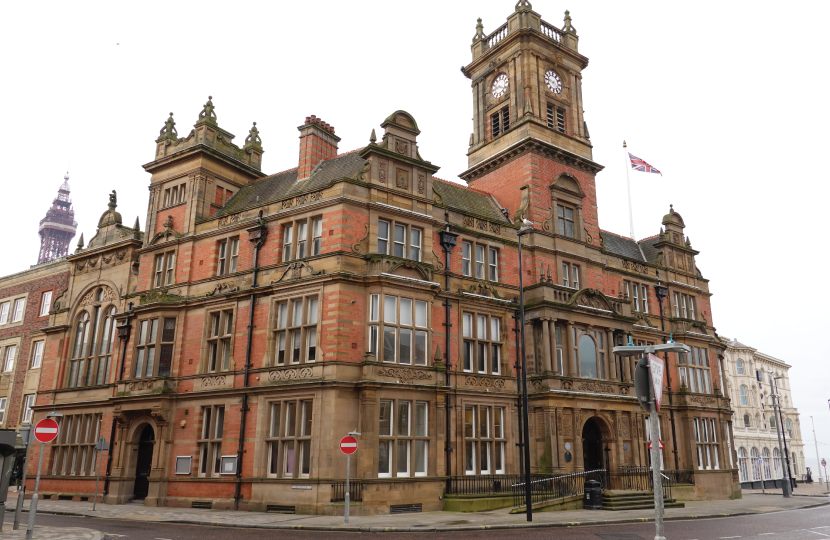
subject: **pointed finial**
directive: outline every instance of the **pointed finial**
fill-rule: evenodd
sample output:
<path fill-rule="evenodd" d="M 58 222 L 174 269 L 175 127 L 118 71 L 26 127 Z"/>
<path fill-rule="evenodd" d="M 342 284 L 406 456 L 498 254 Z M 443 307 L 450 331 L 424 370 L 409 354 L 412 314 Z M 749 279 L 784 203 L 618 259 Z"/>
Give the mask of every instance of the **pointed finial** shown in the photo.
<path fill-rule="evenodd" d="M 627 144 L 625 140 L 624 139 L 623 146 L 625 149 L 627 146 Z"/>
<path fill-rule="evenodd" d="M 434 358 L 435 363 L 436 362 L 440 362 L 444 359 L 443 358 L 441 350 L 440 345 L 436 347 Z"/>
<path fill-rule="evenodd" d="M 137 215 L 133 228 L 135 231 L 139 231 L 140 230 L 139 217 Z"/>
<path fill-rule="evenodd" d="M 64 177 L 64 180 L 67 181 L 69 180 L 69 175 L 68 171 L 67 171 Z"/>
<path fill-rule="evenodd" d="M 214 106 L 212 102 L 212 96 L 209 96 L 208 101 L 204 104 L 203 109 L 199 114 L 198 121 L 197 123 L 202 121 L 209 122 L 215 124 L 217 119 L 216 115 L 214 111 Z"/>
<path fill-rule="evenodd" d="M 563 32 L 567 33 L 571 33 L 576 34 L 576 29 L 572 25 L 572 20 L 568 10 L 566 10 L 565 13 L 563 28 Z"/>
<path fill-rule="evenodd" d="M 673 206 L 673 204 L 670 204 L 670 213 L 674 213 Z"/>
<path fill-rule="evenodd" d="M 547 278 L 548 282 L 552 282 L 551 266 L 549 265 L 548 264 Z"/>
<path fill-rule="evenodd" d="M 375 129 L 373 127 L 370 137 L 370 142 L 371 144 L 375 144 L 377 140 L 376 135 Z"/>
<path fill-rule="evenodd" d="M 479 18 L 477 20 L 476 29 L 476 33 L 473 39 L 474 42 L 479 40 L 484 39 L 485 36 L 484 36 L 482 20 L 483 19 Z"/>
<path fill-rule="evenodd" d="M 159 142 L 165 139 L 177 140 L 177 131 L 175 127 L 176 122 L 173 119 L 173 112 L 169 112 L 169 118 L 165 122 L 164 126 L 160 131 L 160 135 L 156 142 Z"/>
<path fill-rule="evenodd" d="M 84 240 L 83 233 L 81 233 L 77 247 L 79 249 L 83 249 L 84 245 Z"/>
<path fill-rule="evenodd" d="M 259 131 L 257 127 L 256 128 L 257 123 L 253 121 L 253 127 L 249 130 L 249 134 L 245 140 L 245 147 L 254 146 L 261 148 L 261 143 L 262 141 L 259 135 Z"/>

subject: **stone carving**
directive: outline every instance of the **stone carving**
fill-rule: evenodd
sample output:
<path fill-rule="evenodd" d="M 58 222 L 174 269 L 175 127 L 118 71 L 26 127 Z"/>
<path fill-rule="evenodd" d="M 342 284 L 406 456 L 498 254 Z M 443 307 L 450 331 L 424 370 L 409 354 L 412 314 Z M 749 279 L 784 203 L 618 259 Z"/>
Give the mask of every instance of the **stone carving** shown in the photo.
<path fill-rule="evenodd" d="M 615 312 L 610 302 L 605 298 L 604 294 L 599 291 L 592 289 L 585 289 L 582 293 L 575 297 L 575 302 L 577 306 L 585 307 L 602 310 L 604 311 Z"/>
<path fill-rule="evenodd" d="M 238 287 L 233 287 L 226 283 L 220 283 L 215 286 L 212 292 L 206 293 L 205 297 L 206 296 L 214 296 L 218 294 L 226 294 L 238 291 Z"/>
<path fill-rule="evenodd" d="M 271 281 L 271 284 L 277 283 L 285 279 L 287 275 L 289 275 L 288 279 L 299 279 L 302 275 L 302 269 L 305 268 L 311 276 L 315 276 L 323 274 L 325 270 L 315 271 L 308 263 L 301 261 L 297 261 L 288 265 L 279 279 Z"/>
<path fill-rule="evenodd" d="M 584 391 L 598 393 L 616 393 L 613 385 L 596 382 L 584 382 L 580 384 L 579 389 Z"/>
<path fill-rule="evenodd" d="M 546 432 L 544 418 L 544 413 L 536 413 L 537 431 L 537 437 L 546 437 Z"/>
<path fill-rule="evenodd" d="M 562 417 L 562 422 L 561 431 L 563 437 L 568 438 L 573 436 L 573 431 L 572 418 L 570 412 L 565 412 Z"/>
<path fill-rule="evenodd" d="M 115 293 L 110 287 L 104 286 L 102 287 L 102 291 L 103 289 L 101 302 L 110 302 L 115 300 Z M 85 306 L 96 302 L 95 297 L 97 289 L 93 289 L 86 294 L 83 298 L 80 303 L 81 306 Z"/>
<path fill-rule="evenodd" d="M 399 383 L 411 383 L 416 380 L 432 380 L 432 373 L 408 368 L 381 368 L 376 372 L 380 376 L 391 377 L 396 378 Z"/>
<path fill-rule="evenodd" d="M 619 434 L 622 439 L 631 439 L 630 433 L 630 429 L 629 418 L 626 414 L 620 417 L 619 430 Z"/>
<path fill-rule="evenodd" d="M 466 291 L 467 292 L 484 296 L 491 296 L 498 299 L 504 299 L 495 287 L 489 282 L 480 281 L 474 283 L 467 288 Z M 461 289 L 461 291 L 465 291 L 465 289 Z"/>
<path fill-rule="evenodd" d="M 378 166 L 378 178 L 381 183 L 386 183 L 387 177 L 387 162 L 384 160 L 380 160 Z"/>
<path fill-rule="evenodd" d="M 226 381 L 226 378 L 223 374 L 218 376 L 208 377 L 203 377 L 201 380 L 201 386 L 204 387 L 216 386 L 220 386 L 224 385 Z"/>
<path fill-rule="evenodd" d="M 323 195 L 322 191 L 318 191 L 313 193 L 301 195 L 292 198 L 286 199 L 281 202 L 281 208 L 284 209 L 302 205 L 311 202 L 317 201 L 322 199 Z"/>
<path fill-rule="evenodd" d="M 366 232 L 356 243 L 352 245 L 353 252 L 360 254 L 364 254 L 368 253 L 369 241 L 368 243 L 369 232 L 370 228 L 368 222 L 365 225 Z"/>
<path fill-rule="evenodd" d="M 627 270 L 645 274 L 648 274 L 648 269 L 644 265 L 630 261 L 624 260 L 623 259 L 622 264 L 623 268 Z"/>
<path fill-rule="evenodd" d="M 543 385 L 541 380 L 533 380 L 532 383 L 533 388 L 536 390 L 537 390 L 541 389 Z"/>
<path fill-rule="evenodd" d="M 396 187 L 402 189 L 409 190 L 409 175 L 408 171 L 397 168 L 396 171 Z"/>
<path fill-rule="evenodd" d="M 497 388 L 504 388 L 505 384 L 504 380 L 502 379 L 496 379 L 493 384 L 494 387 Z"/>
<path fill-rule="evenodd" d="M 419 194 L 423 195 L 425 191 L 425 175 L 419 173 L 418 175 L 417 190 L 418 194 Z"/>
<path fill-rule="evenodd" d="M 259 135 L 259 131 L 256 127 L 256 122 L 253 122 L 253 125 L 249 132 L 249 134 L 245 140 L 245 146 L 261 146 L 262 141 Z"/>
<path fill-rule="evenodd" d="M 159 139 L 170 139 L 177 140 L 177 131 L 175 127 L 176 122 L 173 119 L 173 112 L 169 112 L 170 116 L 165 122 L 164 127 L 160 130 L 160 134 Z"/>
<path fill-rule="evenodd" d="M 619 393 L 622 395 L 629 395 L 629 387 L 627 386 L 620 386 Z"/>
<path fill-rule="evenodd" d="M 304 379 L 312 378 L 313 372 L 312 368 L 306 367 L 301 368 L 297 368 L 274 371 L 269 372 L 268 376 L 269 380 L 273 382 L 281 380 Z"/>
<path fill-rule="evenodd" d="M 168 411 L 162 410 L 153 410 L 150 414 L 153 419 L 155 420 L 158 425 L 163 425 L 168 423 L 169 421 Z"/>
<path fill-rule="evenodd" d="M 128 391 L 136 391 L 147 390 L 152 389 L 152 381 L 137 381 L 128 383 L 127 388 Z"/>
<path fill-rule="evenodd" d="M 691 396 L 690 401 L 694 403 L 698 403 L 702 405 L 713 405 L 716 403 L 716 399 L 714 397 L 700 396 Z"/>
<path fill-rule="evenodd" d="M 234 215 L 229 215 L 221 217 L 218 222 L 216 226 L 222 226 L 227 225 L 238 222 L 241 214 L 232 214 Z"/>
<path fill-rule="evenodd" d="M 216 124 L 217 117 L 214 111 L 215 108 L 212 102 L 212 96 L 209 96 L 208 101 L 204 104 L 203 109 L 199 114 L 198 121 L 205 121 L 214 124 Z"/>
<path fill-rule="evenodd" d="M 573 382 L 569 380 L 565 380 L 567 381 L 563 381 L 562 386 L 563 389 L 566 390 L 571 390 L 573 386 Z"/>
<path fill-rule="evenodd" d="M 406 155 L 408 150 L 408 145 L 407 141 L 395 140 L 395 151 L 398 153 Z"/>
<path fill-rule="evenodd" d="M 593 237 L 587 229 L 588 228 L 584 228 L 585 236 L 587 243 L 592 244 L 593 244 Z"/>
<path fill-rule="evenodd" d="M 678 244 L 682 243 L 681 242 L 679 234 L 676 232 L 672 232 L 672 239 L 673 243 Z"/>
<path fill-rule="evenodd" d="M 474 228 L 487 232 L 491 232 L 495 234 L 501 234 L 500 228 L 502 227 L 500 225 L 491 223 L 485 220 L 478 219 L 471 216 L 463 216 L 463 225 L 467 227 Z"/>
<path fill-rule="evenodd" d="M 476 386 L 478 381 L 475 377 L 469 376 L 465 378 L 465 384 L 468 386 Z"/>

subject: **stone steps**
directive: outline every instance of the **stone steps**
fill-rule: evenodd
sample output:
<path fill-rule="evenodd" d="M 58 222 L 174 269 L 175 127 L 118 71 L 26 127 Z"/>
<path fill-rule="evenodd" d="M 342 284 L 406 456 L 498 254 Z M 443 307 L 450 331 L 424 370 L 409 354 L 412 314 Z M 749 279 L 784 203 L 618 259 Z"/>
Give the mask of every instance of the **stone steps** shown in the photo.
<path fill-rule="evenodd" d="M 603 510 L 615 511 L 639 509 L 654 509 L 654 496 L 653 492 L 627 491 L 606 491 L 603 495 Z M 685 504 L 668 498 L 664 498 L 664 508 L 684 508 Z"/>

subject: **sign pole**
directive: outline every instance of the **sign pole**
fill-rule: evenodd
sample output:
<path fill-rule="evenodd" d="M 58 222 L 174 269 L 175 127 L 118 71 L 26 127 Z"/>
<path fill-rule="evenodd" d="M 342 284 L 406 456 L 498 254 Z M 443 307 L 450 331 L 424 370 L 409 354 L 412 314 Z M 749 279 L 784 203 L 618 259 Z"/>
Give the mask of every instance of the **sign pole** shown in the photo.
<path fill-rule="evenodd" d="M 41 442 L 41 449 L 39 457 L 38 464 L 35 488 L 30 504 L 28 519 L 28 525 L 25 538 L 29 540 L 33 539 L 33 531 L 37 507 L 39 486 L 44 453 L 45 453 L 45 443 Z"/>
<path fill-rule="evenodd" d="M 95 511 L 97 502 L 98 489 L 103 451 L 109 450 L 107 443 L 103 436 L 99 440 L 94 449 L 98 454 L 98 464 L 96 474 L 96 482 L 94 496 L 93 506 L 92 510 Z"/>
<path fill-rule="evenodd" d="M 18 493 L 18 497 L 13 525 L 13 530 L 19 530 L 20 522 L 26 490 L 26 486 L 25 483 L 27 474 L 29 451 L 31 447 L 34 436 L 34 425 L 29 424 L 24 461 L 22 480 L 22 489 Z"/>
<path fill-rule="evenodd" d="M 664 517 L 664 506 L 663 489 L 661 476 L 662 462 L 662 457 L 659 440 L 658 398 L 655 394 L 654 374 L 652 367 L 654 356 L 649 354 L 649 372 L 652 379 L 652 385 L 649 385 L 650 401 L 649 421 L 651 436 L 651 449 L 652 473 L 655 513 L 655 519 L 656 531 L 655 540 L 665 540 L 663 517 Z M 662 371 L 659 376 L 661 380 L 658 384 L 662 384 Z"/>
<path fill-rule="evenodd" d="M 349 524 L 350 495 L 350 460 L 351 454 L 347 454 L 347 468 L 346 481 L 345 504 L 344 523 Z"/>

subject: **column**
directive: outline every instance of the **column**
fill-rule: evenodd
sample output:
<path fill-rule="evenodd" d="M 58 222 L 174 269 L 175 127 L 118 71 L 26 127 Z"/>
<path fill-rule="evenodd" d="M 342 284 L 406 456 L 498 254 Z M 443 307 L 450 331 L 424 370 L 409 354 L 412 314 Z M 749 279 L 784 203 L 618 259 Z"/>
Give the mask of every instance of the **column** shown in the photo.
<path fill-rule="evenodd" d="M 573 362 L 573 348 L 575 344 L 573 342 L 573 321 L 568 321 L 566 328 L 566 336 L 563 337 L 563 375 L 571 376 L 575 376 Z"/>
<path fill-rule="evenodd" d="M 552 449 L 551 456 L 555 474 L 565 474 L 565 469 L 563 465 L 561 456 L 562 446 L 561 435 L 559 429 L 559 425 L 562 412 L 561 409 L 554 407 L 550 407 L 550 420 L 551 424 L 550 435 Z"/>
<path fill-rule="evenodd" d="M 561 375 L 558 365 L 557 360 L 557 354 L 556 331 L 555 319 L 551 319 L 548 321 L 550 338 L 551 356 L 551 362 L 552 372 L 556 375 Z"/>
<path fill-rule="evenodd" d="M 376 450 L 378 446 L 378 436 L 376 430 L 376 419 L 377 415 L 376 406 L 376 390 L 373 388 L 365 388 L 360 391 L 359 406 L 359 416 L 361 439 L 361 450 L 358 454 L 356 476 L 358 478 L 372 478 L 376 476 L 377 467 L 376 462 Z"/>
<path fill-rule="evenodd" d="M 550 373 L 553 371 L 552 367 L 551 342 L 550 321 L 547 319 L 541 319 L 542 329 L 542 345 L 543 349 L 542 367 L 543 372 Z"/>
<path fill-rule="evenodd" d="M 617 369 L 617 364 L 615 356 L 613 352 L 614 345 L 613 338 L 613 330 L 609 329 L 605 332 L 606 336 L 606 356 L 608 367 L 608 374 L 610 379 L 614 381 L 620 381 Z"/>
<path fill-rule="evenodd" d="M 535 325 L 533 320 L 525 321 L 525 342 L 526 352 L 527 372 L 528 376 L 536 373 L 536 365 L 537 367 L 534 329 Z"/>
<path fill-rule="evenodd" d="M 581 431 L 581 415 L 579 409 L 575 409 L 573 428 L 573 454 L 575 466 L 574 469 L 575 472 L 580 472 L 584 471 L 584 466 L 582 442 Z"/>

